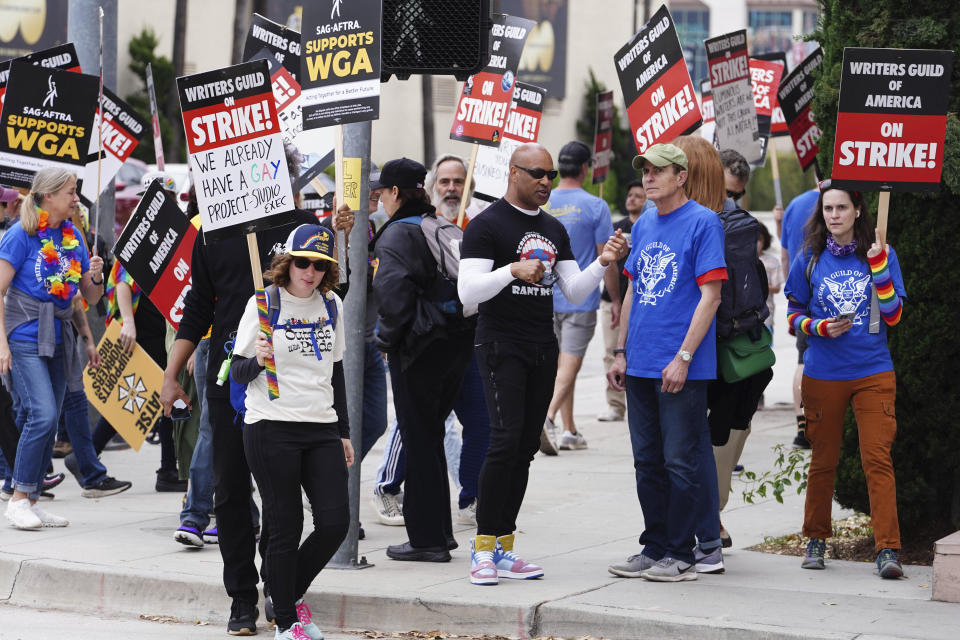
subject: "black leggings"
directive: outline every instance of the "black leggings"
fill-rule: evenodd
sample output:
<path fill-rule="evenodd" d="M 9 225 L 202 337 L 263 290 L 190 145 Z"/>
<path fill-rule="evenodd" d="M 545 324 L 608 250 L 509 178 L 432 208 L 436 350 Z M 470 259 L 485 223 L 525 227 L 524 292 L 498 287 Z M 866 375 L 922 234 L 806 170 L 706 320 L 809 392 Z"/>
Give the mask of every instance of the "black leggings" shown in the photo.
<path fill-rule="evenodd" d="M 260 421 L 243 427 L 243 440 L 247 461 L 257 483 L 261 496 L 264 521 L 271 532 L 265 560 L 269 567 L 269 588 L 279 629 L 287 629 L 297 621 L 295 605 L 338 548 L 346 535 L 349 524 L 347 472 L 343 447 L 336 424 L 298 422 Z M 303 527 L 303 509 L 300 491 L 302 485 L 312 508 L 314 531 L 300 544 Z"/>

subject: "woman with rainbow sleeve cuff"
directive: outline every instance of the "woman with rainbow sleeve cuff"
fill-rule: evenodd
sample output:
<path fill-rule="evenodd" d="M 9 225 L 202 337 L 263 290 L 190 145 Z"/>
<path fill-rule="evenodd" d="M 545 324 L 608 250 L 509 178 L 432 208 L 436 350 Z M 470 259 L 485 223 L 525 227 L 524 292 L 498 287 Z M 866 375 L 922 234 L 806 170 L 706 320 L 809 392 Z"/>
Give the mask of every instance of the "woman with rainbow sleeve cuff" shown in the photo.
<path fill-rule="evenodd" d="M 835 473 L 838 463 L 847 406 L 852 406 L 857 424 L 862 466 L 867 482 L 877 555 L 876 566 L 881 578 L 898 578 L 904 574 L 896 553 L 900 547 L 894 471 L 890 451 L 896 432 L 895 402 L 896 379 L 887 341 L 886 326 L 899 323 L 905 291 L 895 250 L 883 245 L 860 192 L 831 187 L 829 179 L 822 183 L 816 211 L 806 225 L 804 246 L 791 267 L 785 291 L 788 298 L 788 318 L 791 333 L 799 331 L 810 336 L 801 389 L 808 439 L 813 447 L 805 498 L 803 535 L 810 538 L 802 564 L 805 569 L 824 569 L 825 539 L 831 535 L 831 510 Z M 871 317 L 871 298 L 875 289 L 880 307 Z"/>

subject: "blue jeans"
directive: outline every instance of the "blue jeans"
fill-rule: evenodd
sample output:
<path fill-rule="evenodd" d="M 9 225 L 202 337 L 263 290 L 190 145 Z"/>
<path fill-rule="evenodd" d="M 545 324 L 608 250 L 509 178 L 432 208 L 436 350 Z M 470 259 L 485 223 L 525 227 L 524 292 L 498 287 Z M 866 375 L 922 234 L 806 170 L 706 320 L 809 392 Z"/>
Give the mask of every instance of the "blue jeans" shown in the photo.
<path fill-rule="evenodd" d="M 212 431 L 205 391 L 207 366 L 209 358 L 209 339 L 204 339 L 199 342 L 195 351 L 194 375 L 201 417 L 198 436 L 191 460 L 188 488 L 184 507 L 180 515 L 180 523 L 192 522 L 202 531 L 208 526 L 210 519 L 209 514 L 213 507 L 214 475 L 212 460 Z"/>
<path fill-rule="evenodd" d="M 38 498 L 47 469 L 52 459 L 52 449 L 56 435 L 60 411 L 66 388 L 63 344 L 57 344 L 53 357 L 40 357 L 37 343 L 13 340 L 9 342 L 12 358 L 11 378 L 20 406 L 21 432 L 13 475 L 13 488 L 28 495 L 33 500 Z"/>
<path fill-rule="evenodd" d="M 385 433 L 387 426 L 387 397 L 386 364 L 375 343 L 367 342 L 364 347 L 365 351 L 365 358 L 363 384 L 362 433 L 360 458 L 361 462 L 380 437 Z"/>
<path fill-rule="evenodd" d="M 680 393 L 661 393 L 662 380 L 628 376 L 626 384 L 628 419 L 635 469 L 637 495 L 643 512 L 645 529 L 639 540 L 645 555 L 655 560 L 668 556 L 690 564 L 694 562 L 695 535 L 702 512 L 704 491 L 709 492 L 712 485 L 713 500 L 718 501 L 715 466 L 706 464 L 708 458 L 713 461 L 706 413 L 708 380 L 687 380 Z M 718 520 L 717 502 L 713 502 L 712 512 Z M 707 472 L 712 474 L 712 483 L 707 479 Z"/>
<path fill-rule="evenodd" d="M 94 486 L 104 479 L 107 473 L 105 466 L 99 461 L 93 442 L 90 429 L 87 398 L 83 390 L 73 392 L 67 391 L 64 397 L 62 411 L 63 422 L 78 466 L 81 486 L 85 488 Z"/>

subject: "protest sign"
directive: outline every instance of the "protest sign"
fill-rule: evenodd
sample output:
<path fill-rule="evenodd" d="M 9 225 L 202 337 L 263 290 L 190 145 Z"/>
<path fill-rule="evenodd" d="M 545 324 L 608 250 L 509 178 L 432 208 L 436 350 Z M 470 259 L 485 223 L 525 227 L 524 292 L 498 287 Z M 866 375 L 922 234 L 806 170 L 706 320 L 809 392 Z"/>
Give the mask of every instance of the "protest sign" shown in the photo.
<path fill-rule="evenodd" d="M 197 231 L 180 209 L 175 199 L 161 187 L 160 182 L 155 180 L 147 189 L 119 237 L 113 249 L 113 253 L 140 288 L 175 328 L 179 326 L 186 294 L 191 288 L 190 262 Z"/>
<path fill-rule="evenodd" d="M 111 91 L 104 86 L 103 93 L 103 106 L 105 113 L 102 134 L 103 153 L 100 170 L 102 172 L 101 193 L 105 190 L 119 170 L 121 166 L 130 156 L 139 143 L 146 130 L 147 123 L 134 108 L 122 100 Z M 99 147 L 98 136 L 92 136 L 83 177 L 81 195 L 88 203 L 96 200 Z M 95 133 L 100 126 L 100 111 L 98 107 L 92 128 Z"/>
<path fill-rule="evenodd" d="M 859 48 L 844 48 L 832 176 L 833 184 L 847 189 L 893 191 L 938 191 L 942 170 L 947 109 L 949 105 L 953 51 Z"/>
<path fill-rule="evenodd" d="M 714 109 L 711 86 L 709 80 L 701 80 L 701 110 L 703 117 L 703 121 L 699 131 L 701 136 L 716 147 L 716 125 L 714 117 Z"/>
<path fill-rule="evenodd" d="M 30 188 L 34 174 L 43 167 L 59 167 L 80 173 L 87 160 L 98 93 L 98 78 L 74 72 L 37 66 L 23 60 L 13 60 L 7 90 L 0 118 L 3 131 L 0 137 L 0 185 Z"/>
<path fill-rule="evenodd" d="M 263 59 L 177 79 L 181 107 L 205 241 L 211 242 L 226 236 L 253 233 L 258 229 L 276 226 L 294 208 L 293 199 L 267 64 Z"/>
<path fill-rule="evenodd" d="M 771 134 L 773 110 L 778 106 L 776 95 L 784 69 L 784 65 L 774 61 L 755 58 L 749 58 L 749 66 L 754 104 L 758 125 L 758 131 L 761 138 L 768 138 Z"/>
<path fill-rule="evenodd" d="M 712 93 L 717 141 L 720 149 L 735 149 L 751 164 L 759 163 L 763 155 L 754 100 L 747 48 L 746 29 L 705 40 Z"/>
<path fill-rule="evenodd" d="M 596 119 L 593 149 L 594 163 L 592 174 L 592 184 L 601 184 L 607 179 L 612 153 L 612 133 L 614 106 L 613 91 L 602 92 L 596 95 Z"/>
<path fill-rule="evenodd" d="M 138 451 L 157 419 L 163 415 L 160 394 L 163 381 L 163 371 L 138 344 L 129 355 L 123 348 L 120 342 L 121 321 L 113 321 L 108 326 L 97 347 L 101 360 L 100 366 L 95 369 L 87 367 L 83 374 L 84 389 L 88 401 L 99 412 L 133 449 Z"/>
<path fill-rule="evenodd" d="M 270 20 L 260 14 L 254 13 L 244 46 L 243 61 L 249 61 L 261 50 L 266 49 L 272 58 L 281 64 L 294 79 L 299 78 L 300 68 L 300 33 L 294 30 Z"/>
<path fill-rule="evenodd" d="M 476 187 L 474 195 L 481 199 L 492 201 L 499 199 L 505 194 L 509 176 L 509 160 L 515 149 L 526 142 L 537 142 L 541 118 L 542 106 L 546 93 L 544 89 L 516 81 L 510 113 L 504 129 L 500 147 L 482 146 L 478 152 L 473 174 Z"/>
<path fill-rule="evenodd" d="M 754 86 L 755 105 L 760 113 L 761 104 L 757 104 L 758 76 L 755 71 L 756 68 L 767 68 L 770 63 L 776 64 L 780 66 L 776 84 L 772 84 L 768 92 L 772 110 L 770 114 L 770 127 L 768 135 L 774 137 L 790 135 L 777 95 L 780 84 L 786 72 L 786 54 L 781 51 L 751 56 L 750 61 L 751 75 Z M 763 131 L 763 123 L 758 120 L 761 136 L 765 135 Z"/>
<path fill-rule="evenodd" d="M 39 51 L 17 59 L 39 66 L 51 69 L 61 69 L 79 73 L 81 69 L 77 53 L 74 44 L 70 42 L 47 49 Z M 0 61 L 0 105 L 3 102 L 12 60 Z"/>
<path fill-rule="evenodd" d="M 617 53 L 614 58 L 626 105 L 627 114 L 636 147 L 641 154 L 650 146 L 659 142 L 668 142 L 678 136 L 692 132 L 701 124 L 702 116 L 694 94 L 694 89 L 682 51 L 673 18 L 664 5 Z"/>
<path fill-rule="evenodd" d="M 823 50 L 819 47 L 784 77 L 778 90 L 778 98 L 800 163 L 804 170 L 815 163 L 821 131 L 814 122 L 810 106 L 813 96 L 813 79 L 812 74 L 821 63 L 823 58 Z"/>
<path fill-rule="evenodd" d="M 450 139 L 495 147 L 499 146 L 508 118 L 515 87 L 518 65 L 527 35 L 534 24 L 532 20 L 495 13 L 491 35 L 491 59 L 483 70 L 469 77 L 464 84 L 458 103 L 450 133 Z"/>
<path fill-rule="evenodd" d="M 381 2 L 374 0 L 352 0 L 348 3 L 337 0 L 320 0 L 304 4 L 301 40 L 302 48 L 300 78 L 303 98 L 303 127 L 308 129 L 379 119 L 379 106 L 381 65 Z"/>

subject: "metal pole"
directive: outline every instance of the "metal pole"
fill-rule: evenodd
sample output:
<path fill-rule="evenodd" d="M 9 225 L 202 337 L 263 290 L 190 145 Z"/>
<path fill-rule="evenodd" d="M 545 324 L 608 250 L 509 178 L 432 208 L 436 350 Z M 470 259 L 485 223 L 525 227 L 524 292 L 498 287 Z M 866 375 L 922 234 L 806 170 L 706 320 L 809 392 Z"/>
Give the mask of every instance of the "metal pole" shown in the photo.
<path fill-rule="evenodd" d="M 104 85 L 114 90 L 117 90 L 117 0 L 70 0 L 68 11 L 68 40 L 75 44 L 80 62 L 82 71 L 87 74 L 96 74 L 100 56 L 98 8 L 102 8 L 104 13 L 103 23 L 104 51 Z M 99 224 L 95 225 L 100 236 L 108 248 L 114 245 L 114 218 L 115 206 L 114 189 L 112 181 L 99 199 L 99 207 L 103 214 L 90 210 L 91 217 L 98 215 Z"/>
<path fill-rule="evenodd" d="M 351 519 L 347 537 L 329 563 L 330 568 L 355 569 L 370 567 L 365 557 L 358 559 L 360 478 L 360 455 L 362 443 L 363 385 L 365 358 L 365 346 L 364 331 L 366 310 L 367 280 L 368 211 L 371 138 L 371 122 L 343 124 L 343 156 L 350 158 L 361 157 L 360 194 L 360 210 L 355 212 L 355 222 L 349 238 L 348 263 L 351 267 L 349 292 L 344 302 L 344 325 L 346 338 L 344 367 L 351 438 L 355 452 L 355 463 L 349 470 L 348 488 Z"/>

